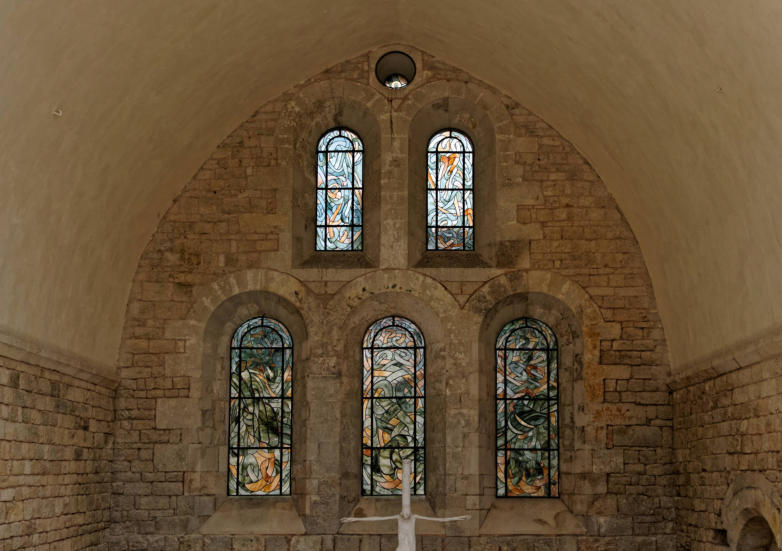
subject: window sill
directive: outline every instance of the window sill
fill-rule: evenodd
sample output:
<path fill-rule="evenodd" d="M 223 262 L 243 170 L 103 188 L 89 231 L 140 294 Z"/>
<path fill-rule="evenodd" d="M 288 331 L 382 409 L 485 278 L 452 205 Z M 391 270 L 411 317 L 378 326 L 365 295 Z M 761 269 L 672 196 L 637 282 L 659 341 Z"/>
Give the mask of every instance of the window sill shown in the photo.
<path fill-rule="evenodd" d="M 291 497 L 278 497 L 246 498 L 229 498 L 220 505 L 215 513 L 205 521 L 198 531 L 202 534 L 219 535 L 227 534 L 236 535 L 250 534 L 277 535 L 298 535 L 305 534 L 305 529 Z"/>
<path fill-rule="evenodd" d="M 401 510 L 401 496 L 390 496 L 388 497 L 362 497 L 349 516 L 357 518 L 379 516 L 389 516 L 398 514 Z M 397 522 L 393 520 L 378 522 L 355 522 L 342 524 L 339 534 L 397 534 Z M 416 533 L 420 535 L 431 535 L 440 536 L 445 535 L 445 529 L 443 523 L 419 520 L 416 524 Z M 411 498 L 411 509 L 414 514 L 429 516 L 437 516 L 426 498 L 421 496 Z"/>
<path fill-rule="evenodd" d="M 585 534 L 586 530 L 583 524 L 567 507 L 561 499 L 532 498 L 526 499 L 496 499 L 479 529 L 479 535 L 578 535 Z"/>

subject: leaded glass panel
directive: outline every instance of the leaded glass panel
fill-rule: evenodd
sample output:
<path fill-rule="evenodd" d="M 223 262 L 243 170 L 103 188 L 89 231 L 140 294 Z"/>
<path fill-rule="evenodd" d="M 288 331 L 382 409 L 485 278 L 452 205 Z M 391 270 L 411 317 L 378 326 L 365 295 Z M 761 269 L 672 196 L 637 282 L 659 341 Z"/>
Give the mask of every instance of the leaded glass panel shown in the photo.
<path fill-rule="evenodd" d="M 363 179 L 362 175 L 363 159 L 363 143 L 357 134 L 345 128 L 336 128 L 323 135 L 318 144 L 317 160 L 316 213 L 316 251 L 339 251 L 362 250 L 363 242 Z"/>
<path fill-rule="evenodd" d="M 497 495 L 501 497 L 559 497 L 557 358 L 557 340 L 553 332 L 546 324 L 531 318 L 520 318 L 506 324 L 499 333 L 496 343 L 496 420 L 497 464 Z"/>
<path fill-rule="evenodd" d="M 425 428 L 424 423 L 425 401 L 425 351 L 423 335 L 414 323 L 398 316 L 390 316 L 374 322 L 365 334 L 363 348 L 363 427 L 362 446 L 363 462 L 362 495 L 401 495 L 402 461 L 410 457 L 414 461 L 411 487 L 415 495 L 425 495 Z"/>
<path fill-rule="evenodd" d="M 472 143 L 466 135 L 456 130 L 449 129 L 438 132 L 430 139 L 427 154 L 427 250 L 474 250 L 473 189 L 473 150 Z"/>
<path fill-rule="evenodd" d="M 247 321 L 238 328 L 233 337 L 230 352 L 231 362 L 229 408 L 229 452 L 228 495 L 290 495 L 292 412 L 292 338 L 283 324 L 271 318 L 259 317 Z"/>

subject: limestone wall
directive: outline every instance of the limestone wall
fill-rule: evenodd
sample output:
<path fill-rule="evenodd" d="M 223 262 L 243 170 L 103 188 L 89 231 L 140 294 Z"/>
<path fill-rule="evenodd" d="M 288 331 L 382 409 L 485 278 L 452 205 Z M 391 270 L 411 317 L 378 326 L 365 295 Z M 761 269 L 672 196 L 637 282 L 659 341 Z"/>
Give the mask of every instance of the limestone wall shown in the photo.
<path fill-rule="evenodd" d="M 735 546 L 745 522 L 759 516 L 772 526 L 773 533 L 782 540 L 782 525 L 779 521 L 782 510 L 779 495 L 782 491 L 782 361 L 775 339 L 751 343 L 721 356 L 700 370 L 674 382 L 674 451 L 677 468 L 677 533 L 681 548 L 693 551 L 727 549 L 731 538 Z M 751 476 L 764 482 L 752 490 L 752 500 L 744 499 L 736 515 L 729 514 L 731 496 L 741 491 L 734 485 Z"/>
<path fill-rule="evenodd" d="M 620 210 L 594 171 L 572 145 L 535 114 L 477 80 L 424 54 L 417 54 L 419 73 L 410 89 L 392 95 L 371 81 L 370 53 L 336 66 L 263 106 L 218 146 L 167 212 L 141 258 L 130 295 L 118 363 L 121 377 L 116 403 L 118 424 L 113 467 L 111 549 L 392 549 L 393 536 L 340 533 L 338 518 L 383 505 L 360 497 L 360 339 L 367 326 L 382 315 L 402 314 L 419 323 L 427 341 L 427 501 L 421 504 L 440 514 L 469 512 L 472 520 L 422 538 L 423 549 L 637 549 L 664 551 L 673 549 L 672 407 L 666 384 L 669 372 L 665 339 L 640 249 Z M 561 500 L 499 500 L 494 497 L 493 348 L 496 325 L 525 314 L 539 317 L 557 330 L 562 347 Z M 289 499 L 226 499 L 227 339 L 243 320 L 264 313 L 279 317 L 294 333 L 295 358 L 293 496 Z M 464 129 L 476 142 L 476 253 L 457 253 L 445 260 L 422 249 L 417 198 L 425 180 L 418 145 L 447 125 Z M 322 133 L 339 124 L 355 129 L 365 141 L 366 249 L 360 254 L 316 253 L 312 228 L 315 144 Z M 247 516 L 225 514 L 229 507 L 239 507 Z"/>
<path fill-rule="evenodd" d="M 0 341 L 0 547 L 3 551 L 20 550 L 40 551 L 71 550 L 105 551 L 109 549 L 102 540 L 110 519 L 111 471 L 115 381 L 105 380 L 31 350 L 7 344 L 6 334 Z"/>

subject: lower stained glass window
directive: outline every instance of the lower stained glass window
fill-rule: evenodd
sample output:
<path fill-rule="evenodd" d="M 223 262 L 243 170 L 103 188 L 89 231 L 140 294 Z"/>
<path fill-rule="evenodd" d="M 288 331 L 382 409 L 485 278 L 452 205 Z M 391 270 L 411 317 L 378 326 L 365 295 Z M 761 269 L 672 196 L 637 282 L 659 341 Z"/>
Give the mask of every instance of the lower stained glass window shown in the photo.
<path fill-rule="evenodd" d="M 468 136 L 456 130 L 443 130 L 434 135 L 429 142 L 427 153 L 427 250 L 474 250 L 473 194 L 473 146 Z"/>
<path fill-rule="evenodd" d="M 291 495 L 292 373 L 292 339 L 286 327 L 278 321 L 264 316 L 246 321 L 235 331 L 231 344 L 231 358 L 229 422 L 228 496 L 245 495 L 262 496 L 269 495 Z"/>
<path fill-rule="evenodd" d="M 559 497 L 559 449 L 558 426 L 557 341 L 554 332 L 543 322 L 530 318 L 520 318 L 506 324 L 500 332 L 496 342 L 496 427 L 497 449 L 497 497 Z"/>
<path fill-rule="evenodd" d="M 374 322 L 366 332 L 363 345 L 363 378 L 362 495 L 401 495 L 402 462 L 409 457 L 413 463 L 411 487 L 414 495 L 425 495 L 425 436 L 424 417 L 425 385 L 425 345 L 423 335 L 413 322 L 400 316 L 389 316 Z"/>

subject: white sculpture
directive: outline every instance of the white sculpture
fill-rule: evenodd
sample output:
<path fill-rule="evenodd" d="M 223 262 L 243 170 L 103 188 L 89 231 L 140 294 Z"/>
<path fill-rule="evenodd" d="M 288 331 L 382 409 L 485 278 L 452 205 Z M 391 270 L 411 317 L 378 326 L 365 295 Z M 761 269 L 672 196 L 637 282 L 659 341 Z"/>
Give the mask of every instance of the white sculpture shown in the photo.
<path fill-rule="evenodd" d="M 415 523 L 416 519 L 427 520 L 437 522 L 445 522 L 465 520 L 470 516 L 463 516 L 443 518 L 429 517 L 411 513 L 411 491 L 410 484 L 411 460 L 404 460 L 403 465 L 402 488 L 402 511 L 397 515 L 382 517 L 370 517 L 356 518 L 350 517 L 341 519 L 341 523 L 364 521 L 374 521 L 397 520 L 398 526 L 398 545 L 395 551 L 415 551 L 416 547 L 415 540 Z"/>

